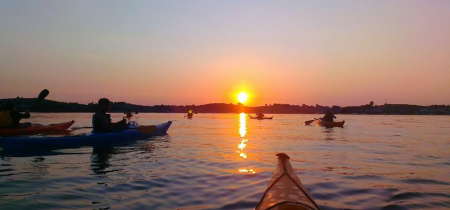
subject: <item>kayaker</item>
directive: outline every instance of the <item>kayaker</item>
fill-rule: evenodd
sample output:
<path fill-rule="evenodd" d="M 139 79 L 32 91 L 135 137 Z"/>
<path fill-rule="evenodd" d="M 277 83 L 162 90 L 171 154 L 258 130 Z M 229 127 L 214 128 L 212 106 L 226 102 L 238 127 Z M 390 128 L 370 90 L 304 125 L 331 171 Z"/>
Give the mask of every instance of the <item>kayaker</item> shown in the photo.
<path fill-rule="evenodd" d="M 332 112 L 331 110 L 328 110 L 326 114 L 325 114 L 323 118 L 321 118 L 323 121 L 328 122 L 333 122 L 336 117 Z"/>
<path fill-rule="evenodd" d="M 193 113 L 192 110 L 189 110 L 187 116 L 188 118 L 192 118 L 193 117 Z"/>
<path fill-rule="evenodd" d="M 30 125 L 30 123 L 19 123 L 21 119 L 28 119 L 30 116 L 29 111 L 26 111 L 25 115 L 15 110 L 15 106 L 12 102 L 8 102 L 1 108 L 0 117 L 0 127 L 26 127 Z"/>
<path fill-rule="evenodd" d="M 126 114 L 126 118 L 132 118 L 133 116 L 133 114 L 129 108 Z"/>
<path fill-rule="evenodd" d="M 93 115 L 92 122 L 93 128 L 93 132 L 110 132 L 116 130 L 114 129 L 119 129 L 127 127 L 126 119 L 122 119 L 121 121 L 114 123 L 111 122 L 111 119 L 110 114 L 105 113 L 109 111 L 111 104 L 110 100 L 106 98 L 101 98 L 98 102 L 98 106 L 99 110 Z"/>
<path fill-rule="evenodd" d="M 256 116 L 259 120 L 260 119 L 264 118 L 265 115 L 261 112 L 260 112 L 256 114 Z"/>

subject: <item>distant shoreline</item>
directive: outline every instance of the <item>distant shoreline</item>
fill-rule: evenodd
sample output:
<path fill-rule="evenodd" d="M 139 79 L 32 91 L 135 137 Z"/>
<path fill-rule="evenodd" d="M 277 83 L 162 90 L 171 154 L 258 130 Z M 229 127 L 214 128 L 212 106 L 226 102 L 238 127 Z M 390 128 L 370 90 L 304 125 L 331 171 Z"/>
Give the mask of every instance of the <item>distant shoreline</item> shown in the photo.
<path fill-rule="evenodd" d="M 313 106 L 304 104 L 302 105 L 278 104 L 269 104 L 262 106 L 249 107 L 242 104 L 220 103 L 215 103 L 200 105 L 186 105 L 182 106 L 174 105 L 163 105 L 147 106 L 125 103 L 127 102 L 114 102 L 111 107 L 111 113 L 123 113 L 129 110 L 140 113 L 187 113 L 190 109 L 195 113 L 254 113 L 261 112 L 269 114 L 322 114 L 331 109 L 335 114 L 362 115 L 450 115 L 450 105 L 435 105 L 425 106 L 402 104 L 394 104 L 374 105 L 372 102 L 366 105 L 341 107 L 339 106 L 325 106 L 317 105 Z M 91 113 L 95 112 L 97 108 L 97 104 L 93 103 L 85 104 L 61 102 L 49 100 L 45 100 L 35 106 L 31 111 L 41 113 Z M 35 101 L 35 98 L 11 98 L 7 99 L 0 99 L 0 106 L 9 101 L 13 102 L 16 106 L 16 110 L 24 111 L 30 108 Z"/>

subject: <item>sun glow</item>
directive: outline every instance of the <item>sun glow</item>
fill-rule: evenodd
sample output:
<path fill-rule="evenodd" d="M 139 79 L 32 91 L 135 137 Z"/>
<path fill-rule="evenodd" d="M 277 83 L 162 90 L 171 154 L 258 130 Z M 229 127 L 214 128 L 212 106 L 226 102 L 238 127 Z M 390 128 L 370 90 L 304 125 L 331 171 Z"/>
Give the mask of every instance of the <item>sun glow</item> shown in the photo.
<path fill-rule="evenodd" d="M 244 103 L 246 102 L 248 98 L 248 94 L 245 92 L 240 92 L 237 97 L 238 97 L 238 101 L 243 104 Z"/>

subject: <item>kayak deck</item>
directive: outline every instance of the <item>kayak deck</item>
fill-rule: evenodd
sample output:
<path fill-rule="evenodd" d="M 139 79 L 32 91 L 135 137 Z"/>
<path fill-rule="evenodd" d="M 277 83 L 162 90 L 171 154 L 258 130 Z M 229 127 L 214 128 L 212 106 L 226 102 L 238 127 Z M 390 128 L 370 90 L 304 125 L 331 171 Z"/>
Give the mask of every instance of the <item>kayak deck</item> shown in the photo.
<path fill-rule="evenodd" d="M 278 158 L 278 162 L 275 171 L 265 192 L 261 200 L 255 209 L 256 210 L 320 210 L 320 208 L 315 202 L 305 188 L 298 177 L 296 175 L 294 170 L 291 165 L 289 160 L 289 156 L 283 153 L 277 154 Z"/>
<path fill-rule="evenodd" d="M 319 119 L 315 119 L 316 126 L 317 125 L 323 126 L 328 128 L 333 127 L 343 127 L 345 122 L 346 121 L 336 122 L 329 122 L 323 121 Z"/>
<path fill-rule="evenodd" d="M 62 123 L 45 125 L 33 123 L 31 126 L 22 128 L 6 128 L 0 129 L 0 136 L 10 136 L 29 135 L 34 135 L 49 132 L 56 131 L 60 131 L 68 129 L 69 127 L 73 125 L 75 121 L 71 121 Z"/>

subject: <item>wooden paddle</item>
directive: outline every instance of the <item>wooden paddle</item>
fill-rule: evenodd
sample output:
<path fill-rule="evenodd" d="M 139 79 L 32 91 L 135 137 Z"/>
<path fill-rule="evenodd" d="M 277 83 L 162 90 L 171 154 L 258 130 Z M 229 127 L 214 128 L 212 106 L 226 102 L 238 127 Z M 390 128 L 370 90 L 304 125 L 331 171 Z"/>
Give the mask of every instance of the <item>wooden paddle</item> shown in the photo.
<path fill-rule="evenodd" d="M 38 97 L 35 102 L 30 108 L 31 111 L 32 107 L 33 109 L 35 105 L 42 101 L 49 95 L 49 91 L 47 89 L 43 89 L 45 90 L 42 90 L 38 96 Z"/>
<path fill-rule="evenodd" d="M 151 125 L 147 126 L 141 126 L 134 128 L 122 128 L 125 129 L 134 129 L 142 133 L 148 134 L 152 134 L 157 128 L 157 126 L 155 125 Z M 72 127 L 71 129 L 74 130 L 87 129 L 91 129 L 94 127 Z"/>

